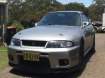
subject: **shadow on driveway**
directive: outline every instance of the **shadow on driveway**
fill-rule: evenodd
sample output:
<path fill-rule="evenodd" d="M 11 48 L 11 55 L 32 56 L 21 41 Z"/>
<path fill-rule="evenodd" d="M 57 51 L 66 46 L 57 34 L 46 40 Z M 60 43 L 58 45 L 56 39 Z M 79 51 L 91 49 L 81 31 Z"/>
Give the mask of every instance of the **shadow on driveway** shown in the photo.
<path fill-rule="evenodd" d="M 10 70 L 10 73 L 14 74 L 18 76 L 26 77 L 35 78 L 78 78 L 82 73 L 85 69 L 87 64 L 91 58 L 94 53 L 96 52 L 92 53 L 94 52 L 91 52 L 88 54 L 87 55 L 84 59 L 84 61 L 82 65 L 83 69 L 79 71 L 66 73 L 60 74 L 38 74 L 26 72 L 24 71 L 25 72 L 17 70 L 13 68 L 13 69 Z"/>

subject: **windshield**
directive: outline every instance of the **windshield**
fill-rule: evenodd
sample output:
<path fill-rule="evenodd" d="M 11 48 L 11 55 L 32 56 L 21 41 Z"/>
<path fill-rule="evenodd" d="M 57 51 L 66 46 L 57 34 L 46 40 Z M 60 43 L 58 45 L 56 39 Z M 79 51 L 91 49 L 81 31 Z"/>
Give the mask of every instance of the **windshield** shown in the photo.
<path fill-rule="evenodd" d="M 49 13 L 45 16 L 41 19 L 43 20 L 39 20 L 41 21 L 37 24 L 40 25 L 62 25 L 75 26 L 80 26 L 81 24 L 80 14 L 75 12 L 57 12 L 55 13 Z"/>

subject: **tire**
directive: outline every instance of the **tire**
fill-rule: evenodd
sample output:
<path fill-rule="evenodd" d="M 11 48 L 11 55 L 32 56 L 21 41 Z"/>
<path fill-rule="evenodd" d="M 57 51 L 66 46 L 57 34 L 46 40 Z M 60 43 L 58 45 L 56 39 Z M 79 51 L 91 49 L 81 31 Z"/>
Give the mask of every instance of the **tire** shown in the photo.
<path fill-rule="evenodd" d="M 79 55 L 78 60 L 79 58 L 79 62 L 78 65 L 75 66 L 73 71 L 75 72 L 79 72 L 83 71 L 84 67 L 83 65 L 84 61 L 84 40 L 82 39 L 81 38 L 80 42 Z"/>
<path fill-rule="evenodd" d="M 84 58 L 84 40 L 82 38 L 80 42 L 80 46 L 79 57 L 79 63 L 77 67 L 77 71 L 79 71 L 83 70 L 83 66 Z"/>
<path fill-rule="evenodd" d="M 82 38 L 80 42 L 80 46 L 79 59 L 79 60 L 80 65 L 83 61 L 84 55 L 84 42 Z"/>
<path fill-rule="evenodd" d="M 95 26 L 94 28 L 95 32 L 98 32 L 97 28 Z"/>
<path fill-rule="evenodd" d="M 95 53 L 96 49 L 95 51 L 95 34 L 93 40 L 93 45 L 91 51 L 93 53 Z"/>
<path fill-rule="evenodd" d="M 14 64 L 9 62 L 8 64 L 9 66 L 14 67 L 16 65 Z"/>
<path fill-rule="evenodd" d="M 104 27 L 103 32 L 105 32 L 105 28 Z"/>

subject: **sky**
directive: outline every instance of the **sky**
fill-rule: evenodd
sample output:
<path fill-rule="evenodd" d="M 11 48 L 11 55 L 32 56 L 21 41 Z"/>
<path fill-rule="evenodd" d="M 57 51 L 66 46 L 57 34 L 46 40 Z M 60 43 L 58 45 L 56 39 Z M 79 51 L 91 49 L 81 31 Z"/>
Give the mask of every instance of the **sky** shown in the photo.
<path fill-rule="evenodd" d="M 82 3 L 87 7 L 92 4 L 93 0 L 57 0 L 63 4 L 66 4 L 71 2 L 75 2 Z"/>

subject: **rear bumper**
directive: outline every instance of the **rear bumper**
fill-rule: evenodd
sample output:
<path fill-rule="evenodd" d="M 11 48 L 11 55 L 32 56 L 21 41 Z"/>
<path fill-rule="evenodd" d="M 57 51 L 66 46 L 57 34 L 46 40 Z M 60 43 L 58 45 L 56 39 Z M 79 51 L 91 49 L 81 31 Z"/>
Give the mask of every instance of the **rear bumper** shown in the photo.
<path fill-rule="evenodd" d="M 29 70 L 32 71 L 38 71 L 43 73 L 44 72 L 56 72 L 54 71 L 59 72 L 64 72 L 70 70 L 74 70 L 71 68 L 73 68 L 79 64 L 79 46 L 75 46 L 77 47 L 73 47 L 69 49 L 56 50 L 46 49 L 46 51 L 44 50 L 40 50 L 40 51 L 33 49 L 32 48 L 31 52 L 40 52 L 41 56 L 40 54 L 40 61 L 36 62 L 24 61 L 23 58 L 23 52 L 28 51 L 28 50 L 23 49 L 19 49 L 11 47 L 8 48 L 8 51 L 9 63 L 11 66 L 16 68 L 23 69 L 25 70 L 26 68 L 29 72 Z M 66 60 L 66 62 L 63 66 L 60 62 L 60 59 L 61 61 L 62 59 Z"/>

